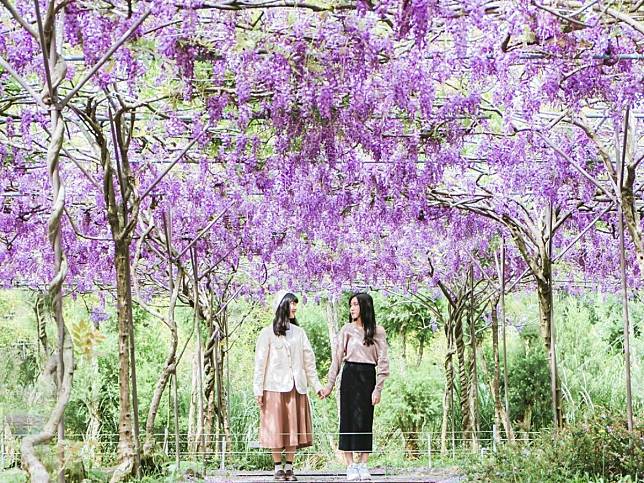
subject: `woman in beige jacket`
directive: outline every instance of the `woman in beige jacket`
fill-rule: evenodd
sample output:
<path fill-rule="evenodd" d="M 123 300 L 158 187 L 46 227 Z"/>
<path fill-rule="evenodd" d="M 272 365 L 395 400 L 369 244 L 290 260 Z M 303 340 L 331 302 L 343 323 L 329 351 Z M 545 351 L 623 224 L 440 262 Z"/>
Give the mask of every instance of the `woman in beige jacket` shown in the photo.
<path fill-rule="evenodd" d="M 322 389 L 316 370 L 315 357 L 306 333 L 297 324 L 296 315 L 298 300 L 293 293 L 278 294 L 278 304 L 272 324 L 264 328 L 260 333 L 256 344 L 254 379 L 254 394 L 260 408 L 260 421 L 259 440 L 261 448 L 271 448 L 275 467 L 275 481 L 296 481 L 292 465 L 297 448 L 312 446 L 312 428 L 310 404 L 307 395 L 308 387 L 312 386 L 320 396 Z M 286 466 L 282 468 L 282 450 L 285 451 Z"/>

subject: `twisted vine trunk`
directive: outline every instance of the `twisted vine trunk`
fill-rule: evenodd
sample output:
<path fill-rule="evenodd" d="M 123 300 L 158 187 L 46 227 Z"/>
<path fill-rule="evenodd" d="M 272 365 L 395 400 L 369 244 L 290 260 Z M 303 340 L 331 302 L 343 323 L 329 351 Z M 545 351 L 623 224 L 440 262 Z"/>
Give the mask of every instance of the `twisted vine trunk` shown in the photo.
<path fill-rule="evenodd" d="M 218 314 L 209 324 L 209 336 L 206 346 L 204 360 L 206 378 L 205 393 L 207 400 L 207 410 L 205 428 L 206 436 L 206 448 L 210 450 L 213 442 L 220 445 L 220 450 L 226 449 L 230 450 L 232 446 L 232 437 L 229 418 L 227 401 L 228 395 L 226 390 L 224 373 L 226 352 L 224 342 L 228 324 L 228 314 L 227 309 L 221 307 L 217 310 Z M 211 438 L 214 433 L 215 438 Z"/>
<path fill-rule="evenodd" d="M 57 400 L 46 424 L 40 433 L 25 437 L 21 444 L 22 463 L 34 482 L 49 482 L 49 476 L 44 466 L 35 454 L 35 446 L 47 443 L 58 434 L 60 463 L 58 480 L 64 482 L 62 441 L 64 437 L 63 421 L 65 408 L 70 396 L 74 368 L 72 342 L 65 325 L 62 306 L 63 300 L 62 288 L 67 272 L 67 265 L 62 246 L 61 223 L 65 201 L 65 189 L 60 176 L 59 163 L 64 137 L 64 120 L 60 111 L 56 106 L 57 98 L 57 86 L 66 76 L 66 65 L 56 46 L 55 15 L 54 4 L 50 1 L 43 28 L 38 5 L 36 11 L 40 36 L 40 43 L 43 55 L 47 79 L 47 84 L 43 89 L 43 102 L 51 102 L 51 133 L 47 153 L 47 163 L 53 198 L 52 207 L 48 223 L 48 237 L 54 253 L 54 274 L 49 284 L 49 296 L 51 300 L 58 334 L 57 389 Z"/>
<path fill-rule="evenodd" d="M 198 350 L 195 349 L 192 360 L 191 394 L 188 423 L 188 433 L 187 440 L 189 453 L 194 454 L 199 452 L 204 430 L 202 423 L 203 421 L 200 403 L 200 389 L 199 374 L 201 361 Z"/>
<path fill-rule="evenodd" d="M 455 352 L 454 341 L 454 326 L 452 317 L 448 317 L 444 327 L 447 343 L 447 349 L 444 362 L 445 374 L 445 386 L 443 398 L 443 408 L 441 430 L 441 455 L 445 456 L 447 453 L 447 439 L 449 420 L 449 415 L 452 408 L 453 401 L 454 381 L 454 375 L 453 356 Z"/>
<path fill-rule="evenodd" d="M 171 334 L 171 345 L 159 378 L 156 383 L 154 392 L 151 400 L 146 423 L 146 434 L 143 449 L 143 455 L 146 457 L 151 457 L 156 445 L 155 431 L 154 426 L 160 403 L 166 388 L 170 381 L 170 379 L 176 368 L 176 351 L 178 344 L 178 339 L 175 329 Z"/>
<path fill-rule="evenodd" d="M 146 435 L 143 447 L 143 453 L 145 457 L 149 457 L 154 450 L 155 444 L 154 424 L 163 395 L 172 375 L 176 370 L 176 353 L 178 345 L 178 336 L 176 323 L 174 313 L 179 292 L 180 283 L 177 283 L 172 289 L 171 297 L 169 305 L 167 321 L 170 329 L 171 340 L 170 347 L 167 354 L 162 371 L 157 381 L 148 412 L 146 423 Z"/>
<path fill-rule="evenodd" d="M 461 411 L 461 415 L 463 435 L 464 442 L 471 442 L 473 435 L 472 422 L 469 404 L 470 385 L 469 366 L 467 363 L 465 353 L 465 345 L 463 335 L 463 324 L 462 317 L 458 316 L 454 323 L 454 341 L 459 367 L 459 383 L 460 387 L 459 396 L 459 400 Z"/>
<path fill-rule="evenodd" d="M 62 357 L 64 369 L 62 383 L 59 384 L 57 396 L 57 401 L 49 418 L 42 431 L 34 435 L 24 437 L 21 443 L 21 455 L 23 468 L 28 471 L 32 482 L 36 483 L 49 482 L 49 475 L 45 467 L 35 454 L 35 447 L 50 441 L 56 436 L 59 423 L 63 417 L 65 408 L 70 396 L 72 385 L 74 363 L 72 339 L 67 330 L 63 325 L 63 334 Z M 60 470 L 62 475 L 62 467 Z"/>
<path fill-rule="evenodd" d="M 46 303 L 44 295 L 42 293 L 38 293 L 36 301 L 34 305 L 34 311 L 36 319 L 37 326 L 38 338 L 40 344 L 45 354 L 49 353 L 48 352 L 48 342 L 46 330 L 46 318 L 45 314 L 46 308 Z"/>
<path fill-rule="evenodd" d="M 218 443 L 221 429 L 220 420 L 221 415 L 220 413 L 221 403 L 219 382 L 221 381 L 219 371 L 219 345 L 220 333 L 218 329 L 218 325 L 213 320 L 214 317 L 211 311 L 211 316 L 208 320 L 208 338 L 205 345 L 204 360 L 204 366 L 205 384 L 204 389 L 206 401 L 205 430 L 205 446 L 209 452 L 213 450 L 213 443 Z"/>
<path fill-rule="evenodd" d="M 468 409 L 471 428 L 471 449 L 478 452 L 479 446 L 479 440 L 478 435 L 479 429 L 478 406 L 478 384 L 477 361 L 477 351 L 474 320 L 470 320 L 470 355 L 468 363 L 468 384 L 469 388 L 468 395 Z"/>
<path fill-rule="evenodd" d="M 468 409 L 471 428 L 471 449 L 475 451 L 479 450 L 479 437 L 478 390 L 477 354 L 476 320 L 475 311 L 474 276 L 473 268 L 471 268 L 469 278 L 469 313 L 468 322 L 470 341 L 470 356 L 468 366 L 468 383 L 469 387 L 468 396 Z"/>

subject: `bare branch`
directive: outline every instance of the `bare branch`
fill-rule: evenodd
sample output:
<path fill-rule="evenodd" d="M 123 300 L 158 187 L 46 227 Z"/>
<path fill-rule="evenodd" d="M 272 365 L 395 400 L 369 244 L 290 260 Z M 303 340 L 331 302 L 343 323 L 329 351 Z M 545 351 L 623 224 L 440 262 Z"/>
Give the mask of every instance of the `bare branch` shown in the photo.
<path fill-rule="evenodd" d="M 644 24 L 643 24 L 625 13 L 624 13 L 612 8 L 607 9 L 607 13 L 614 18 L 626 23 L 639 32 L 644 36 Z"/>
<path fill-rule="evenodd" d="M 558 12 L 557 11 L 546 6 L 533 1 L 532 3 L 538 8 L 543 10 L 561 19 L 580 27 L 587 28 L 592 26 L 585 23 L 572 18 Z"/>
<path fill-rule="evenodd" d="M 184 156 L 194 144 L 195 144 L 208 132 L 208 128 L 206 128 L 185 147 L 179 154 L 170 164 L 145 191 L 140 198 L 141 203 L 150 193 L 156 186 L 169 172 Z"/>
<path fill-rule="evenodd" d="M 602 185 L 585 170 L 574 160 L 546 138 L 544 135 L 537 131 L 536 131 L 539 136 L 553 149 L 559 154 L 567 159 L 567 160 L 580 174 L 594 185 L 601 191 L 605 194 L 613 201 L 615 197 L 608 192 Z"/>
<path fill-rule="evenodd" d="M 0 1 L 11 14 L 18 23 L 29 33 L 34 37 L 34 39 L 38 40 L 38 35 L 35 29 L 24 20 L 11 3 L 7 0 L 0 0 Z"/>
<path fill-rule="evenodd" d="M 28 92 L 38 105 L 38 106 L 48 110 L 48 106 L 43 103 L 42 99 L 26 81 L 20 74 L 18 74 L 4 58 L 0 56 L 0 64 L 20 85 L 24 90 Z"/>
<path fill-rule="evenodd" d="M 147 17 L 151 14 L 152 10 L 148 9 L 116 42 L 91 69 L 85 76 L 67 95 L 60 103 L 60 109 L 64 108 L 73 97 L 110 58 L 115 51 L 124 44 L 136 29 L 144 22 Z"/>

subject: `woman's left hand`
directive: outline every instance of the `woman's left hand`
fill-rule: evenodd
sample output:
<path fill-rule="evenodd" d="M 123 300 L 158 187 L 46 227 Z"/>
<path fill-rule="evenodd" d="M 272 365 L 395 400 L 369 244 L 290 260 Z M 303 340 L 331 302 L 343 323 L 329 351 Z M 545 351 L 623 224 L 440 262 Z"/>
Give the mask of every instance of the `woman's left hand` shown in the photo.
<path fill-rule="evenodd" d="M 379 393 L 373 392 L 372 395 L 372 404 L 373 406 L 377 405 L 380 401 L 381 398 Z"/>

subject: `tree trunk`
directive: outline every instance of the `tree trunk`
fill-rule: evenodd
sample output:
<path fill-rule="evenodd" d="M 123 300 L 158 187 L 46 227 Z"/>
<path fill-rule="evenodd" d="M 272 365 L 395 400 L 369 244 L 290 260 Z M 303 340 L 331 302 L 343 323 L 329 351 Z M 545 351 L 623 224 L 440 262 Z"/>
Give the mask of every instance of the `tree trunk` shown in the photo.
<path fill-rule="evenodd" d="M 544 264 L 543 276 L 546 281 L 545 283 L 541 278 L 537 278 L 537 287 L 540 315 L 540 324 L 541 332 L 548 355 L 548 361 L 551 377 L 551 382 L 554 386 L 554 391 L 556 395 L 553 402 L 553 411 L 556 415 L 557 427 L 563 426 L 563 406 L 560 383 L 556 363 L 553 366 L 554 356 L 553 351 L 557 347 L 552 347 L 551 340 L 552 320 L 553 312 L 551 287 L 549 281 L 551 277 L 550 266 L 549 261 Z"/>
<path fill-rule="evenodd" d="M 199 446 L 199 442 L 202 433 L 201 420 L 199 413 L 199 384 L 198 375 L 200 362 L 197 350 L 193 355 L 191 385 L 191 398 L 189 411 L 188 434 L 188 451 L 191 453 L 197 453 Z"/>
<path fill-rule="evenodd" d="M 218 368 L 218 362 L 219 356 L 218 351 L 220 335 L 219 326 L 219 320 L 216 324 L 212 319 L 213 310 L 218 310 L 214 308 L 210 310 L 211 315 L 208 319 L 208 339 L 205 345 L 204 359 L 204 363 L 206 410 L 204 426 L 205 438 L 205 446 L 209 452 L 213 446 L 213 440 L 212 436 L 215 431 L 217 438 L 219 437 L 219 430 L 221 426 L 220 403 L 221 396 L 220 391 Z M 215 439 L 214 442 L 218 443 L 219 439 Z"/>
<path fill-rule="evenodd" d="M 328 298 L 325 305 L 326 311 L 326 317 L 331 355 L 332 365 L 336 358 L 336 350 L 338 342 L 339 325 L 338 320 L 337 302 L 335 298 Z M 340 415 L 340 394 L 339 389 L 335 391 L 336 406 L 337 414 Z M 330 445 L 337 451 L 337 438 L 329 438 Z M 339 388 L 341 383 L 342 371 L 340 371 L 339 378 L 336 382 L 336 388 Z"/>
<path fill-rule="evenodd" d="M 206 403 L 204 428 L 205 434 L 205 446 L 209 452 L 213 450 L 213 443 L 217 443 L 218 439 L 212 437 L 216 431 L 219 438 L 219 418 L 217 372 L 217 351 L 219 332 L 213 320 L 213 310 L 211 310 L 210 315 L 207 319 L 208 338 L 205 345 L 204 360 L 204 369 L 205 385 L 204 390 Z"/>
<path fill-rule="evenodd" d="M 206 395 L 205 397 L 204 440 L 204 444 L 207 453 L 212 453 L 216 447 L 219 440 L 219 417 L 217 403 L 217 392 L 214 380 L 214 375 L 211 381 L 206 374 L 207 378 L 205 384 Z M 211 383 L 213 387 L 209 387 Z"/>
<path fill-rule="evenodd" d="M 498 315 L 497 303 L 493 303 L 491 312 L 492 324 L 492 344 L 494 367 L 494 372 L 493 381 L 490 385 L 493 396 L 495 408 L 495 423 L 498 429 L 502 424 L 508 441 L 513 442 L 514 436 L 509 417 L 502 403 L 500 392 L 500 367 L 499 344 Z M 482 357 L 481 362 L 483 366 L 486 363 Z M 500 440 L 500 432 L 497 431 L 497 435 Z"/>
<path fill-rule="evenodd" d="M 328 330 L 332 361 L 335 360 L 336 355 L 337 339 L 339 330 L 337 316 L 337 303 L 335 299 L 327 299 L 325 304 L 326 314 L 327 328 Z"/>
<path fill-rule="evenodd" d="M 479 429 L 478 402 L 478 385 L 477 362 L 476 339 L 474 332 L 474 325 L 472 320 L 470 323 L 470 335 L 471 339 L 470 344 L 470 355 L 468 363 L 469 382 L 468 403 L 468 408 L 471 427 L 471 447 L 473 451 L 478 451 L 479 447 L 478 433 Z"/>
<path fill-rule="evenodd" d="M 22 466 L 30 475 L 31 481 L 39 483 L 44 482 L 49 482 L 49 476 L 45 467 L 35 454 L 35 446 L 43 444 L 56 437 L 58 424 L 62 419 L 64 414 L 64 410 L 70 396 L 72 384 L 74 364 L 73 349 L 71 337 L 64 326 L 63 335 L 62 357 L 64 370 L 62 383 L 58 387 L 56 404 L 50 415 L 49 419 L 41 432 L 34 435 L 30 435 L 23 438 L 21 445 Z"/>
<path fill-rule="evenodd" d="M 117 310 L 119 334 L 119 405 L 120 409 L 119 418 L 119 443 L 118 447 L 119 463 L 111 479 L 111 483 L 122 481 L 135 471 L 135 450 L 133 436 L 130 384 L 129 332 L 132 321 L 129 243 L 116 240 L 115 245 L 115 263 L 117 279 Z"/>
<path fill-rule="evenodd" d="M 171 281 L 171 294 L 169 304 L 167 321 L 170 328 L 171 344 L 160 376 L 157 382 L 150 405 L 146 422 L 146 436 L 143 449 L 143 452 L 146 457 L 150 456 L 155 446 L 154 425 L 156 417 L 164 392 L 170 381 L 171 376 L 176 370 L 176 353 L 178 345 L 178 337 L 176 323 L 174 316 L 174 311 L 179 291 L 180 283 L 173 284 Z"/>
<path fill-rule="evenodd" d="M 146 457 L 150 456 L 156 444 L 154 426 L 156 417 L 161 401 L 163 395 L 172 375 L 176 369 L 176 351 L 178 344 L 178 339 L 176 327 L 171 332 L 171 345 L 169 350 L 160 376 L 157 381 L 150 405 L 146 422 L 146 435 L 143 448 L 143 452 Z"/>
<path fill-rule="evenodd" d="M 54 3 L 50 1 L 44 24 L 49 30 L 49 38 L 45 38 L 39 4 L 36 4 L 36 13 L 44 63 L 43 67 L 47 70 L 48 83 L 43 89 L 43 101 L 51 104 L 50 112 L 51 122 L 51 134 L 47 151 L 47 163 L 52 192 L 52 205 L 48 225 L 48 236 L 54 255 L 54 275 L 49 284 L 49 294 L 57 327 L 58 341 L 57 384 L 57 401 L 47 423 L 40 433 L 24 438 L 21 445 L 23 465 L 30 475 L 33 482 L 50 481 L 46 469 L 36 456 L 34 447 L 49 441 L 57 435 L 59 442 L 59 472 L 56 479 L 64 482 L 64 457 L 62 443 L 64 436 L 64 411 L 70 395 L 73 373 L 73 352 L 71 339 L 67 331 L 63 315 L 63 285 L 67 272 L 67 266 L 62 245 L 61 222 L 65 205 L 65 189 L 60 176 L 59 160 L 64 138 L 64 120 L 61 112 L 57 107 L 57 86 L 66 76 L 66 66 L 61 54 L 62 44 L 57 49 L 56 14 Z"/>
<path fill-rule="evenodd" d="M 46 302 L 44 294 L 38 292 L 34 306 L 34 312 L 36 320 L 37 325 L 38 339 L 40 345 L 43 351 L 46 356 L 48 352 L 48 343 L 46 329 Z"/>
<path fill-rule="evenodd" d="M 459 365 L 460 402 L 463 437 L 465 443 L 471 443 L 473 438 L 472 424 L 469 405 L 470 382 L 469 367 L 466 362 L 465 353 L 465 346 L 463 336 L 463 323 L 462 318 L 459 314 L 454 321 L 454 342 Z"/>
<path fill-rule="evenodd" d="M 217 366 L 218 376 L 218 405 L 219 403 L 220 428 L 223 432 L 227 450 L 232 452 L 232 435 L 228 410 L 228 389 L 224 382 L 227 378 L 224 377 L 224 370 L 227 366 L 225 358 L 228 353 L 229 345 L 229 338 L 228 315 L 227 311 L 223 313 L 223 324 L 219 325 L 222 327 L 223 337 L 219 342 L 218 346 L 218 362 Z"/>
<path fill-rule="evenodd" d="M 473 451 L 478 451 L 479 447 L 478 433 L 479 429 L 478 398 L 477 352 L 477 346 L 476 329 L 474 303 L 475 305 L 474 282 L 473 268 L 470 269 L 469 310 L 468 322 L 470 341 L 469 376 L 468 407 L 471 427 L 472 431 L 471 436 L 471 447 Z"/>
<path fill-rule="evenodd" d="M 227 391 L 224 383 L 225 379 L 224 373 L 226 352 L 224 343 L 228 322 L 228 311 L 219 306 L 216 310 L 218 314 L 215 318 L 215 322 L 209 325 L 209 337 L 206 347 L 204 359 L 206 378 L 207 411 L 204 431 L 208 437 L 206 439 L 206 448 L 212 450 L 212 434 L 216 432 L 214 441 L 218 444 L 217 452 L 224 448 L 230 449 L 232 444 L 232 436 L 228 416 Z"/>
<path fill-rule="evenodd" d="M 632 239 L 640 272 L 640 278 L 644 277 L 644 244 L 640 219 L 640 214 L 636 206 L 636 196 L 635 185 L 637 178 L 637 172 L 638 164 L 635 158 L 636 148 L 638 141 L 636 129 L 637 123 L 630 113 L 631 109 L 627 108 L 625 113 L 623 135 L 623 141 L 620 147 L 619 138 L 619 130 L 616 134 L 617 147 L 616 152 L 622 156 L 615 164 L 619 170 L 623 165 L 623 178 L 620 192 L 622 213 L 629 233 Z M 618 171 L 613 177 L 616 186 L 620 186 L 621 173 Z M 605 163 L 611 165 L 610 173 L 614 173 L 610 156 L 604 157 Z"/>
<path fill-rule="evenodd" d="M 454 379 L 453 355 L 455 352 L 454 346 L 453 321 L 449 316 L 444 326 L 447 344 L 447 348 L 444 365 L 445 371 L 445 387 L 443 399 L 443 409 L 441 429 L 441 455 L 445 456 L 447 453 L 447 436 L 451 406 L 453 399 Z"/>
<path fill-rule="evenodd" d="M 639 212 L 636 208 L 634 190 L 634 183 L 636 178 L 635 167 L 628 165 L 625 169 L 625 177 L 624 184 L 621 191 L 622 207 L 624 219 L 635 248 L 635 252 L 640 272 L 640 277 L 644 277 L 644 245 L 641 228 Z"/>

